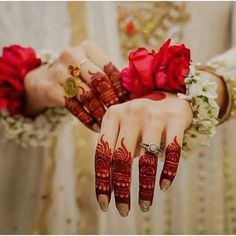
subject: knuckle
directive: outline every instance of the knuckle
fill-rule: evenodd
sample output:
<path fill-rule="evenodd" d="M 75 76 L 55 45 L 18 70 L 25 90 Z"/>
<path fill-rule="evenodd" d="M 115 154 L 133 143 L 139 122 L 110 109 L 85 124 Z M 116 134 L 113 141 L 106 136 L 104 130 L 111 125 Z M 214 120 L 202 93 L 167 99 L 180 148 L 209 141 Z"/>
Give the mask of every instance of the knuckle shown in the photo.
<path fill-rule="evenodd" d="M 170 111 L 172 112 L 168 112 L 169 114 L 169 116 L 177 118 L 179 118 L 183 117 L 184 113 L 182 109 L 178 108 L 174 110 Z"/>
<path fill-rule="evenodd" d="M 66 61 L 72 56 L 73 52 L 73 48 L 72 47 L 68 47 L 66 48 L 62 51 L 62 52 L 60 56 L 60 58 L 62 61 Z"/>
<path fill-rule="evenodd" d="M 107 110 L 105 114 L 105 117 L 108 118 L 115 117 L 119 117 L 122 112 L 122 107 L 121 109 L 120 105 L 112 105 L 114 106 L 110 106 Z"/>
<path fill-rule="evenodd" d="M 148 119 L 163 119 L 165 118 L 165 114 L 159 110 L 157 109 L 150 109 L 147 111 L 147 115 Z"/>
<path fill-rule="evenodd" d="M 135 116 L 141 114 L 143 111 L 144 113 L 144 108 L 143 104 L 137 103 L 130 103 L 129 105 L 128 103 L 127 110 L 127 114 L 129 115 L 133 115 Z"/>

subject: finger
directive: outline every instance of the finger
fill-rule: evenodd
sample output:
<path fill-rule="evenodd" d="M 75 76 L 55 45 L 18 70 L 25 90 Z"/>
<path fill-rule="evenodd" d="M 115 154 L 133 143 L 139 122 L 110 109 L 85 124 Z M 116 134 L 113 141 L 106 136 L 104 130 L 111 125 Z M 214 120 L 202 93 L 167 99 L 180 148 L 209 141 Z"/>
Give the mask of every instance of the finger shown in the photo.
<path fill-rule="evenodd" d="M 101 121 L 106 111 L 103 105 L 100 101 L 96 95 L 86 84 L 82 83 L 81 83 L 78 88 L 78 91 L 77 98 L 81 103 L 96 120 L 99 125 L 101 125 Z"/>
<path fill-rule="evenodd" d="M 108 107 L 112 105 L 117 104 L 119 103 L 119 99 L 114 89 L 110 80 L 107 75 L 92 62 L 88 60 L 80 67 L 81 73 L 81 78 L 88 83 L 91 87 L 99 96 L 105 105 Z"/>
<path fill-rule="evenodd" d="M 177 124 L 177 121 L 171 121 L 168 125 L 166 133 L 166 142 L 167 146 L 165 152 L 165 159 L 163 169 L 160 178 L 160 187 L 162 191 L 166 191 L 169 187 L 174 179 L 176 175 L 180 159 L 181 153 L 181 147 L 183 138 L 184 130 L 184 126 Z"/>
<path fill-rule="evenodd" d="M 127 90 L 123 86 L 121 77 L 120 72 L 110 61 L 108 64 L 105 64 L 103 69 L 106 74 L 107 74 L 110 79 L 115 90 L 118 95 L 120 102 L 124 102 L 128 100 L 128 94 Z"/>
<path fill-rule="evenodd" d="M 78 92 L 77 96 L 78 100 L 77 102 L 75 98 L 71 98 L 65 99 L 64 96 L 65 93 L 62 86 L 67 78 L 70 76 L 69 73 L 64 64 L 60 63 L 58 63 L 54 66 L 56 66 L 52 72 L 52 76 L 55 77 L 58 82 L 58 86 L 60 86 L 60 92 L 63 93 L 63 97 L 64 103 L 66 108 L 82 122 L 88 127 L 93 130 L 98 132 L 99 130 L 101 119 L 105 112 L 105 109 L 99 100 L 91 90 L 85 83 L 81 81 L 78 87 Z"/>
<path fill-rule="evenodd" d="M 156 154 L 151 153 L 142 147 L 141 150 L 140 154 L 141 156 L 139 160 L 139 203 L 141 210 L 145 212 L 149 210 L 149 209 L 152 204 L 154 193 L 156 177 L 158 157 L 158 153 Z M 144 130 L 142 142 L 145 144 L 156 144 L 159 148 L 160 146 L 163 131 L 164 130 L 164 126 L 159 123 L 158 124 L 156 120 L 150 120 L 148 124 L 144 127 Z"/>
<path fill-rule="evenodd" d="M 97 66 L 87 58 L 84 51 L 86 51 L 80 48 L 82 47 L 79 47 L 75 48 L 70 48 L 64 51 L 61 56 L 61 60 L 63 61 L 66 66 L 72 65 L 76 65 L 79 66 L 80 71 L 80 75 L 84 82 L 91 86 L 91 87 L 98 95 L 106 106 L 108 107 L 112 105 L 117 104 L 119 103 L 119 99 L 114 89 L 110 80 L 106 74 Z"/>
<path fill-rule="evenodd" d="M 129 212 L 130 208 L 130 195 L 131 173 L 131 169 L 133 157 L 136 148 L 139 132 L 138 126 L 134 126 L 135 122 L 129 118 L 124 121 L 124 125 L 121 125 L 119 136 L 117 142 L 115 151 L 112 158 L 112 176 L 114 192 L 116 204 L 118 210 L 121 216 L 127 216 Z"/>
<path fill-rule="evenodd" d="M 110 79 L 115 90 L 121 102 L 126 101 L 127 99 L 127 92 L 125 88 L 123 87 L 121 78 L 120 77 L 120 73 L 119 71 L 111 61 L 107 54 L 96 44 L 93 42 L 89 41 L 85 41 L 82 45 L 82 47 L 86 50 L 84 50 L 88 58 L 93 62 L 102 70 L 107 74 Z"/>
<path fill-rule="evenodd" d="M 87 112 L 76 98 L 66 98 L 65 96 L 65 107 L 79 120 L 86 126 L 96 132 L 99 132 L 100 128 L 99 126 L 91 115 Z"/>
<path fill-rule="evenodd" d="M 119 123 L 118 116 L 111 115 L 111 110 L 108 110 L 104 117 L 102 122 L 100 135 L 96 149 L 95 156 L 95 178 L 96 194 L 99 205 L 102 211 L 107 211 L 110 200 L 111 194 L 111 163 L 112 155 L 115 145 L 118 133 L 119 127 Z M 111 108 L 114 109 L 115 106 Z"/>

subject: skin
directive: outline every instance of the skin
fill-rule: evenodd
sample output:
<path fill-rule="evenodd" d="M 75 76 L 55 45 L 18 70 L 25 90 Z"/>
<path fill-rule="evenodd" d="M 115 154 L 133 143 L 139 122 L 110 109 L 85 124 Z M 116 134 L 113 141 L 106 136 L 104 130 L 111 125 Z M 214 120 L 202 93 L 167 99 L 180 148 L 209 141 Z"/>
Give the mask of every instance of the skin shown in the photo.
<path fill-rule="evenodd" d="M 102 166 L 102 170 L 109 174 L 105 182 L 110 184 L 110 188 L 109 192 L 97 191 L 97 197 L 101 210 L 107 211 L 111 195 L 111 190 L 113 187 L 116 202 L 116 206 L 121 216 L 127 216 L 130 209 L 130 195 L 132 163 L 136 156 L 139 161 L 139 181 L 140 185 L 139 198 L 139 204 L 142 211 L 148 211 L 152 203 L 154 191 L 157 162 L 155 158 L 145 152 L 144 148 L 141 148 L 139 155 L 135 155 L 141 141 L 145 143 L 154 143 L 160 145 L 161 141 L 166 142 L 166 156 L 164 165 L 159 182 L 160 187 L 164 192 L 168 189 L 175 177 L 179 163 L 184 132 L 191 124 L 193 115 L 190 105 L 187 101 L 179 99 L 175 94 L 165 93 L 164 98 L 162 93 L 149 94 L 145 97 L 126 102 L 126 103 L 113 106 L 109 108 L 103 118 L 98 145 L 100 144 L 101 137 L 106 142 L 111 154 L 109 156 L 107 164 Z M 216 82 L 218 96 L 216 101 L 223 111 L 227 101 L 225 91 L 225 86 L 222 80 L 214 75 L 208 73 L 202 70 L 203 74 Z M 95 152 L 95 170 L 97 161 L 104 154 Z M 96 187 L 99 188 L 100 180 L 96 177 Z M 142 170 L 149 169 L 149 175 Z M 117 158 L 117 150 L 119 150 L 119 157 Z M 130 170 L 126 170 L 125 166 L 130 168 Z"/>
<path fill-rule="evenodd" d="M 175 94 L 165 93 L 154 93 L 141 98 L 119 104 L 114 103 L 109 105 L 105 104 L 109 99 L 104 102 L 101 98 L 97 98 L 102 104 L 94 103 L 100 110 L 94 114 L 90 112 L 88 118 L 92 119 L 92 129 L 98 130 L 101 122 L 101 129 L 98 141 L 95 158 L 96 188 L 97 199 L 100 206 L 101 210 L 106 211 L 111 197 L 112 190 L 114 190 L 117 209 L 122 216 L 127 216 L 130 209 L 130 194 L 132 163 L 136 156 L 139 161 L 139 180 L 140 184 L 139 199 L 139 204 L 142 211 L 148 211 L 152 203 L 155 182 L 156 170 L 158 164 L 157 157 L 148 153 L 142 147 L 137 155 L 135 155 L 141 141 L 145 143 L 154 143 L 160 145 L 161 141 L 165 142 L 167 151 L 166 158 L 159 183 L 160 187 L 163 191 L 167 190 L 174 179 L 178 167 L 184 131 L 191 125 L 193 115 L 189 104 L 187 101 L 179 99 Z M 27 100 L 26 115 L 33 116 L 41 112 L 50 107 L 66 106 L 66 101 L 62 84 L 68 76 L 68 65 L 77 65 L 85 59 L 89 60 L 80 67 L 82 82 L 80 91 L 74 101 L 90 108 L 91 97 L 85 96 L 86 92 L 92 93 L 93 74 L 99 73 L 110 78 L 109 71 L 104 72 L 104 66 L 111 62 L 110 58 L 99 48 L 93 43 L 86 41 L 76 47 L 65 49 L 53 65 L 44 65 L 28 73 L 25 79 L 26 96 Z M 225 86 L 221 79 L 209 73 L 203 71 L 204 75 L 217 82 L 217 102 L 223 112 L 227 102 L 225 91 Z M 70 109 L 74 115 L 79 110 L 75 107 Z M 124 99 L 120 99 L 123 95 L 117 93 L 118 101 L 124 101 Z M 85 97 L 84 104 L 81 102 L 81 97 Z M 74 107 L 74 102 L 69 105 Z"/>
<path fill-rule="evenodd" d="M 123 87 L 119 76 L 119 72 L 111 62 L 110 58 L 96 45 L 89 41 L 85 41 L 76 47 L 65 49 L 54 63 L 50 65 L 43 65 L 27 74 L 24 81 L 25 85 L 27 104 L 25 112 L 26 116 L 34 116 L 48 108 L 64 106 L 83 123 L 88 127 L 95 131 L 99 131 L 101 121 L 107 107 L 125 101 L 127 93 Z M 63 85 L 66 79 L 72 75 L 68 70 L 70 65 L 75 66 L 79 66 L 80 74 L 74 77 L 80 81 L 77 96 L 72 98 L 65 98 Z M 80 65 L 81 61 L 84 63 Z"/>

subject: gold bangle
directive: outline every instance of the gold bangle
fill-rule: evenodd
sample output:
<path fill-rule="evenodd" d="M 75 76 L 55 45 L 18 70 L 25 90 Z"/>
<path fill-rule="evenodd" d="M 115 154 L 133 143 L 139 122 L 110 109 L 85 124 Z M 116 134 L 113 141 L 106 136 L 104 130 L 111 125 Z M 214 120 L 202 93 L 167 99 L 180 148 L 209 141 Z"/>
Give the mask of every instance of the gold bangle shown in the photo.
<path fill-rule="evenodd" d="M 226 85 L 228 96 L 228 102 L 227 107 L 225 111 L 224 116 L 223 115 L 219 123 L 222 123 L 227 120 L 231 117 L 233 116 L 234 118 L 236 115 L 236 79 L 232 77 L 228 78 L 223 77 L 224 81 L 225 79 Z"/>

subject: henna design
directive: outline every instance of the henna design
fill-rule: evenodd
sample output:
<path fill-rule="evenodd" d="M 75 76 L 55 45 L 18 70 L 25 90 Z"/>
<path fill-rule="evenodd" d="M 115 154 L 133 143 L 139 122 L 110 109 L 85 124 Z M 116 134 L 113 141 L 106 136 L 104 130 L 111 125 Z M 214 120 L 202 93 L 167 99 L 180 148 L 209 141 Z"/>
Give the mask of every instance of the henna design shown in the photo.
<path fill-rule="evenodd" d="M 128 204 L 130 209 L 130 192 L 131 172 L 131 154 L 127 149 L 124 143 L 124 138 L 122 138 L 121 143 L 121 147 L 120 147 L 114 152 L 113 157 L 112 164 L 113 182 L 114 192 L 116 203 L 126 203 Z"/>
<path fill-rule="evenodd" d="M 81 105 L 77 99 L 75 98 L 67 98 L 66 96 L 65 101 L 65 107 L 77 118 L 86 126 L 91 129 L 95 131 L 94 126 L 96 124 L 94 120 L 86 111 Z"/>
<path fill-rule="evenodd" d="M 82 105 L 84 105 L 87 109 L 98 122 L 100 126 L 101 122 L 101 121 L 106 111 L 104 107 L 103 106 L 100 101 L 92 91 L 90 90 L 85 91 L 85 90 L 83 87 L 79 86 L 78 88 L 79 100 L 81 101 Z"/>
<path fill-rule="evenodd" d="M 162 100 L 166 98 L 166 94 L 162 92 L 154 92 L 152 93 L 147 95 L 143 97 L 140 98 L 148 98 L 152 100 L 158 101 Z"/>
<path fill-rule="evenodd" d="M 181 152 L 181 148 L 177 141 L 177 137 L 175 135 L 174 141 L 166 147 L 166 156 L 164 166 L 161 174 L 160 181 L 160 182 L 164 179 L 171 181 L 169 182 L 171 183 L 175 177 L 177 170 Z"/>
<path fill-rule="evenodd" d="M 144 155 L 141 156 L 139 162 L 139 201 L 141 200 L 145 200 L 150 201 L 150 205 L 152 204 L 154 192 L 156 176 L 157 168 L 157 155 L 151 153 L 147 151 L 145 151 Z"/>
<path fill-rule="evenodd" d="M 96 193 L 97 199 L 100 194 L 106 194 L 108 198 L 110 202 L 111 191 L 110 180 L 110 166 L 112 154 L 111 150 L 107 141 L 104 140 L 104 134 L 103 134 L 97 146 L 95 156 L 95 177 Z"/>
<path fill-rule="evenodd" d="M 118 95 L 119 98 L 121 102 L 124 102 L 128 100 L 128 91 L 123 87 L 122 82 L 120 75 L 120 72 L 111 62 L 104 66 L 104 71 L 108 76 L 110 79 L 115 90 Z"/>
<path fill-rule="evenodd" d="M 92 87 L 100 97 L 106 106 L 108 107 L 112 105 L 120 103 L 119 102 L 119 100 L 114 89 L 113 88 L 111 83 L 109 79 L 106 74 L 100 72 L 94 73 L 88 72 L 92 75 L 91 80 L 91 85 Z"/>

